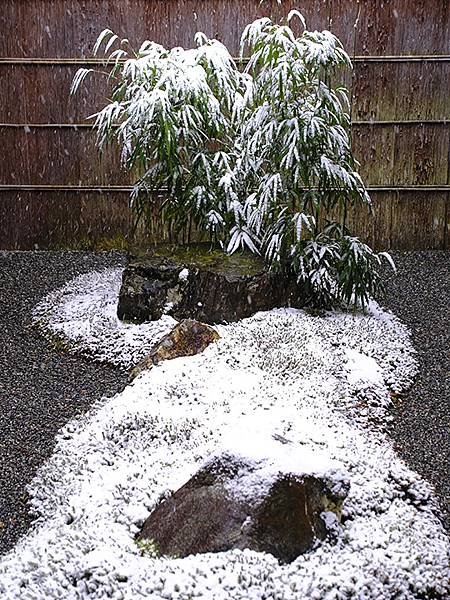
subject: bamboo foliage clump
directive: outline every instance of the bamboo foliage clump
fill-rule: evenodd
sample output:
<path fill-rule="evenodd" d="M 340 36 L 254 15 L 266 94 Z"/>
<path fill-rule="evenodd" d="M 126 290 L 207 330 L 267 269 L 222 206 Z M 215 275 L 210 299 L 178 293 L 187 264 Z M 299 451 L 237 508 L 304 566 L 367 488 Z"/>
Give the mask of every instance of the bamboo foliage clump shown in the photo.
<path fill-rule="evenodd" d="M 241 52 L 249 58 L 245 71 L 241 72 L 224 45 L 199 33 L 195 36 L 196 49 L 167 48 L 150 41 L 144 42 L 138 51 L 127 50 L 128 44 L 106 29 L 100 36 L 93 51 L 110 52 L 112 93 L 107 105 L 94 117 L 99 149 L 112 141 L 120 145 L 124 165 L 138 175 L 132 197 L 132 205 L 138 220 L 150 215 L 152 191 L 166 189 L 166 197 L 161 207 L 161 217 L 174 231 L 181 230 L 190 219 L 230 253 L 243 249 L 262 256 L 269 270 L 296 278 L 311 304 L 329 307 L 337 304 L 364 305 L 382 287 L 378 270 L 382 258 L 391 259 L 386 253 L 377 254 L 348 231 L 345 220 L 349 207 L 360 204 L 370 207 L 371 203 L 351 151 L 349 133 L 348 94 L 345 88 L 330 85 L 331 77 L 338 68 L 351 68 L 351 62 L 338 39 L 329 31 L 308 31 L 300 12 L 292 10 L 284 24 L 275 24 L 268 18 L 259 19 L 246 27 L 241 38 Z M 80 69 L 71 87 L 74 93 L 91 70 Z M 292 19 L 298 19 L 304 32 L 297 37 L 291 27 Z M 330 214 L 340 215 L 331 221 Z"/>

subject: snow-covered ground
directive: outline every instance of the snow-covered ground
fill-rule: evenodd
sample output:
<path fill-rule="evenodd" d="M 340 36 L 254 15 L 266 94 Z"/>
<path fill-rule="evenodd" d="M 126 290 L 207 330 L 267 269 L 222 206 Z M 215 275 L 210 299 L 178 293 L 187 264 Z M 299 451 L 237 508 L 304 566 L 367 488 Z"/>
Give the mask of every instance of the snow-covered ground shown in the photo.
<path fill-rule="evenodd" d="M 84 354 L 97 360 L 106 361 L 118 366 L 131 367 L 147 354 L 156 340 L 171 330 L 177 322 L 169 316 L 165 316 L 159 321 L 146 323 L 139 326 L 121 323 L 117 317 L 117 300 L 120 288 L 122 269 L 114 268 L 82 275 L 45 297 L 34 310 L 34 320 L 49 337 L 57 337 L 70 342 L 70 351 Z"/>
<path fill-rule="evenodd" d="M 39 516 L 33 529 L 0 563 L 0 598 L 7 600 L 139 598 L 187 599 L 197 597 L 220 599 L 404 599 L 449 597 L 449 541 L 437 517 L 431 488 L 399 459 L 382 429 L 391 390 L 399 392 L 410 384 L 416 368 L 408 333 L 398 320 L 373 305 L 370 316 L 333 313 L 320 318 L 301 311 L 275 310 L 218 329 L 222 338 L 200 355 L 168 361 L 143 374 L 115 398 L 105 398 L 86 415 L 68 424 L 60 433 L 54 456 L 43 466 L 30 487 L 34 508 Z M 253 456 L 254 461 L 266 461 L 268 478 L 280 462 L 299 472 L 324 472 L 336 480 L 349 479 L 351 488 L 344 506 L 344 523 L 335 543 L 325 543 L 290 564 L 281 566 L 271 555 L 247 551 L 192 556 L 184 559 L 142 557 L 133 537 L 159 498 L 184 483 L 208 457 L 224 448 Z M 114 315 L 121 271 L 114 270 L 80 277 L 45 299 L 35 311 L 42 328 L 72 340 L 73 350 L 129 367 L 171 326 L 171 319 L 140 326 L 121 324 Z M 291 445 L 276 444 L 273 433 L 293 441 Z"/>

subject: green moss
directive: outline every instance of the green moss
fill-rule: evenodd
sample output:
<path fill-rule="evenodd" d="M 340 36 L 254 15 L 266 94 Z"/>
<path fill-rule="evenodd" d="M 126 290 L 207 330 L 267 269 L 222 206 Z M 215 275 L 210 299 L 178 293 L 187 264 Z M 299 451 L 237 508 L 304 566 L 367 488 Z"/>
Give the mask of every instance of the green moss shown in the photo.
<path fill-rule="evenodd" d="M 152 558 L 160 558 L 160 553 L 157 542 L 152 539 L 139 539 L 135 541 L 135 542 L 140 552 L 141 556 L 146 556 Z"/>
<path fill-rule="evenodd" d="M 87 236 L 80 236 L 75 239 L 56 244 L 55 249 L 58 250 L 86 251 L 100 251 L 123 250 L 130 250 L 130 245 L 128 240 L 121 232 L 111 237 L 105 236 L 98 239 L 93 239 Z"/>
<path fill-rule="evenodd" d="M 264 264 L 261 259 L 247 252 L 236 253 L 232 255 L 228 255 L 219 248 L 208 243 L 198 243 L 186 245 L 169 245 L 171 244 L 158 245 L 149 250 L 134 249 L 133 254 L 140 259 L 153 256 L 168 258 L 178 263 L 200 268 L 204 268 L 229 275 L 255 275 L 264 271 Z"/>
<path fill-rule="evenodd" d="M 66 352 L 70 349 L 70 344 L 68 340 L 60 336 L 54 335 L 50 338 L 50 343 L 53 348 L 58 352 Z"/>
<path fill-rule="evenodd" d="M 93 250 L 93 241 L 86 236 L 80 236 L 75 239 L 62 241 L 54 245 L 54 249 L 59 251 L 63 251 L 67 250 L 72 251 L 88 251 Z"/>
<path fill-rule="evenodd" d="M 118 233 L 113 237 L 104 237 L 95 242 L 94 249 L 98 251 L 123 250 L 127 250 L 131 247 L 128 240 L 122 233 Z"/>

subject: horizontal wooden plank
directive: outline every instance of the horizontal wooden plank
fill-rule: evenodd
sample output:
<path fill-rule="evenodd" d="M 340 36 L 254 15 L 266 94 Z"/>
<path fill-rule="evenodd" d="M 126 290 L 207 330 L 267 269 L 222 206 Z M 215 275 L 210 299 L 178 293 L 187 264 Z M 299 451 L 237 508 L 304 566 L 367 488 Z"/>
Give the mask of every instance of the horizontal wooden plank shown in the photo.
<path fill-rule="evenodd" d="M 10 192 L 0 194 L 0 249 L 101 248 L 122 247 L 126 240 L 132 243 L 132 216 L 126 194 L 101 194 L 66 192 Z M 349 210 L 347 224 L 351 231 L 379 250 L 394 249 L 412 249 L 443 248 L 445 243 L 446 217 L 446 206 L 449 197 L 448 193 L 435 193 L 430 196 L 415 192 L 400 194 L 389 192 L 372 192 L 374 210 L 373 216 L 364 208 Z M 168 239 L 169 234 L 159 221 L 155 212 L 150 231 L 141 228 L 134 239 L 135 243 L 151 243 Z"/>
<path fill-rule="evenodd" d="M 239 54 L 239 37 L 247 23 L 261 16 L 269 15 L 277 21 L 286 16 L 290 9 L 298 7 L 296 0 L 284 0 L 282 4 L 274 0 L 266 0 L 262 3 L 258 0 L 208 0 L 208 4 L 194 0 L 125 0 L 121 2 L 114 0 L 60 0 L 56 2 L 43 2 L 39 0 L 29 0 L 19 3 L 15 0 L 3 0 L 0 18 L 0 28 L 16 32 L 14 36 L 3 36 L 0 40 L 0 56 L 12 56 L 71 57 L 76 48 L 80 57 L 89 56 L 95 39 L 104 28 L 108 27 L 123 38 L 128 38 L 133 46 L 137 47 L 147 38 L 167 46 L 195 47 L 194 37 L 197 30 L 225 42 L 233 54 Z M 312 28 L 325 28 L 328 24 L 327 0 L 308 0 L 301 8 Z"/>
<path fill-rule="evenodd" d="M 421 63 L 393 64 L 381 64 L 373 63 L 355 67 L 352 91 L 353 96 L 352 111 L 352 120 L 371 120 L 375 121 L 390 120 L 405 120 L 450 119 L 450 96 L 448 92 L 448 82 L 450 78 L 450 63 L 433 64 Z"/>
<path fill-rule="evenodd" d="M 441 127 L 437 124 L 431 123 L 413 126 L 407 124 L 378 126 L 371 129 L 360 126 L 352 131 L 353 150 L 360 163 L 360 172 L 367 185 L 413 186 L 420 185 L 447 185 L 449 175 L 448 168 L 449 126 Z"/>
<path fill-rule="evenodd" d="M 360 127 L 352 129 L 352 146 L 355 157 L 360 163 L 360 172 L 364 182 L 368 185 L 391 185 L 393 180 L 394 158 L 394 143 L 395 135 L 393 126 L 386 125 L 374 128 Z"/>
<path fill-rule="evenodd" d="M 411 120 L 442 120 L 450 118 L 450 96 L 448 92 L 448 82 L 450 78 L 450 62 L 430 64 L 423 63 L 391 64 L 376 63 L 355 65 L 353 81 L 349 74 L 336 77 L 336 83 L 345 83 L 352 92 L 352 117 L 354 121 Z M 70 89 L 77 67 L 63 65 L 51 66 L 47 65 L 33 66 L 0 64 L 0 122 L 70 123 L 83 122 L 105 105 L 109 90 L 106 75 L 94 73 L 80 88 L 75 97 L 69 96 Z"/>
<path fill-rule="evenodd" d="M 434 184 L 439 185 L 446 184 L 449 179 L 449 129 L 432 125 L 428 126 L 420 126 L 413 128 L 402 126 L 394 126 L 395 138 L 394 165 L 392 183 L 406 185 Z"/>
<path fill-rule="evenodd" d="M 41 129 L 29 131 L 22 129 L 9 130 L 8 137 L 10 146 L 4 158 L 0 163 L 0 184 L 87 185 L 95 186 L 108 185 L 131 185 L 133 182 L 130 175 L 120 167 L 119 148 L 112 147 L 100 154 L 96 147 L 96 136 L 94 131 L 90 129 L 72 130 L 74 129 Z"/>
<path fill-rule="evenodd" d="M 431 202 L 419 192 L 412 192 L 407 194 L 397 194 L 392 197 L 391 247 L 400 250 L 425 249 L 443 249 L 445 245 L 446 215 L 446 205 L 448 194 L 444 193 L 437 193 L 433 195 Z"/>
<path fill-rule="evenodd" d="M 450 94 L 444 92 L 445 88 L 449 89 L 450 73 L 450 63 L 440 64 L 432 64 L 418 63 L 408 65 L 402 64 L 396 65 L 396 75 L 399 86 L 395 104 L 396 108 L 395 113 L 395 118 L 402 118 L 406 115 L 412 119 L 450 118 Z"/>
<path fill-rule="evenodd" d="M 88 248 L 101 243 L 115 245 L 119 245 L 131 230 L 131 215 L 127 196 L 109 195 L 74 194 L 69 200 L 68 195 L 57 192 L 40 194 L 25 192 L 0 195 L 0 248 L 21 250 L 30 249 L 73 248 Z"/>
<path fill-rule="evenodd" d="M 349 229 L 377 250 L 410 250 L 441 249 L 445 248 L 445 224 L 446 199 L 449 193 L 437 192 L 430 196 L 424 196 L 422 192 L 414 191 L 400 193 L 392 192 L 375 192 L 371 194 L 373 203 L 373 218 L 368 217 L 366 209 L 360 207 L 349 212 L 348 223 Z"/>
<path fill-rule="evenodd" d="M 120 167 L 119 149 L 112 147 L 100 155 L 97 149 L 95 131 L 90 128 L 24 128 L 8 128 L 6 141 L 8 150 L 0 164 L 0 185 L 55 185 L 100 186 L 131 186 L 134 179 Z M 448 169 L 448 150 L 450 127 L 432 123 L 413 126 L 406 125 L 360 126 L 353 129 L 352 137 L 355 156 L 360 161 L 360 171 L 367 186 L 447 185 Z"/>
<path fill-rule="evenodd" d="M 375 2 L 368 0 L 363 0 L 360 4 L 361 9 L 357 26 L 357 34 L 355 48 L 355 53 L 360 54 L 419 54 L 447 52 L 450 45 L 450 5 L 448 0 L 434 0 L 426 2 L 419 2 L 415 0 L 382 0 Z M 354 10 L 354 2 L 345 3 L 347 10 Z M 343 3 L 337 3 L 339 12 L 343 10 Z"/>
<path fill-rule="evenodd" d="M 25 122 L 29 121 L 40 122 L 83 122 L 88 117 L 99 110 L 105 105 L 109 90 L 106 76 L 99 73 L 92 74 L 90 80 L 83 85 L 75 97 L 70 95 L 71 83 L 78 67 L 70 66 L 43 66 L 37 67 L 0 65 L 0 122 Z"/>

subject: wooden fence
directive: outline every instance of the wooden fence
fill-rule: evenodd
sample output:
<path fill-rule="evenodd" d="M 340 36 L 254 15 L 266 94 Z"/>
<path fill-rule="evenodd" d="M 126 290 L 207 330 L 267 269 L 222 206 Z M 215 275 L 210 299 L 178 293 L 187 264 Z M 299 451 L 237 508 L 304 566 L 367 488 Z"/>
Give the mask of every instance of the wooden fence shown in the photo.
<path fill-rule="evenodd" d="M 0 15 L 0 149 L 0 248 L 15 249 L 114 245 L 131 232 L 131 217 L 128 205 L 130 177 L 118 169 L 118 157 L 113 153 L 98 157 L 95 147 L 95 135 L 85 118 L 101 106 L 106 87 L 100 77 L 94 91 L 82 92 L 76 99 L 69 100 L 70 83 L 78 67 L 90 63 L 91 48 L 99 32 L 106 26 L 137 45 L 146 38 L 167 45 L 192 46 L 194 33 L 200 30 L 221 40 L 237 55 L 239 35 L 246 23 L 259 16 L 284 17 L 292 7 L 301 9 L 311 29 L 331 29 L 342 41 L 354 60 L 354 72 L 345 80 L 352 93 L 353 146 L 374 203 L 375 218 L 355 212 L 351 217 L 356 231 L 377 248 L 446 248 L 450 203 L 450 3 L 446 0 L 377 0 L 306 0 L 301 1 L 217 0 L 2 0 Z M 153 236 L 163 236 L 163 229 L 159 226 Z"/>

